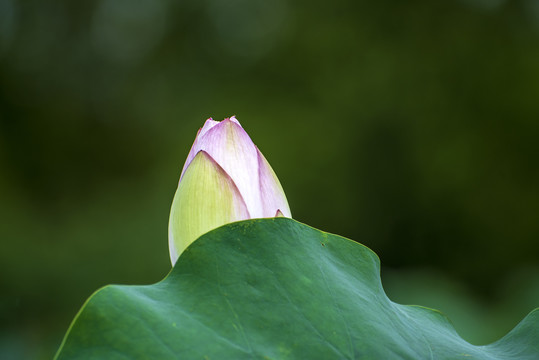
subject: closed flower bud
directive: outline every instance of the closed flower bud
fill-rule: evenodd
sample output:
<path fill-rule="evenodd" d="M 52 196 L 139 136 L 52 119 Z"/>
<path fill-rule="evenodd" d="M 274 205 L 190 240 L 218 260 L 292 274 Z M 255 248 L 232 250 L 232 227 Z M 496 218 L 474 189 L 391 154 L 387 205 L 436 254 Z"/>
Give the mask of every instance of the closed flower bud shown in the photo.
<path fill-rule="evenodd" d="M 241 220 L 281 216 L 291 217 L 290 210 L 283 190 L 277 177 L 267 161 L 235 118 L 231 117 L 220 122 L 208 119 L 198 133 L 182 170 L 178 187 L 172 205 L 169 222 L 169 250 L 173 265 L 183 250 L 201 235 L 224 224 Z"/>

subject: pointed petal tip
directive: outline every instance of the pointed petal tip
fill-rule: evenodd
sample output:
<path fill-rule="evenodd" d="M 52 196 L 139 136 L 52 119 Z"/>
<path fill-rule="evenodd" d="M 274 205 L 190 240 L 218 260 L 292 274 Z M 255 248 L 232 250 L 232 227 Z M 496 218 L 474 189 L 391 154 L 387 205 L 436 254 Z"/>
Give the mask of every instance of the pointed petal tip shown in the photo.
<path fill-rule="evenodd" d="M 205 121 L 204 126 L 212 126 L 220 122 L 216 121 L 214 121 L 213 118 L 209 117 L 211 118 L 209 118 Z"/>
<path fill-rule="evenodd" d="M 203 137 L 202 136 L 206 133 L 212 128 L 218 124 L 220 123 L 218 121 L 214 121 L 210 116 L 205 122 L 203 126 L 199 131 L 197 134 L 197 138 Z"/>
<path fill-rule="evenodd" d="M 227 129 L 238 136 L 244 140 L 242 141 L 247 141 L 251 146 L 255 146 L 251 139 L 245 130 L 237 120 L 236 120 L 234 116 L 215 123 L 217 124 L 211 127 L 213 128 L 208 129 L 208 136 L 211 137 L 215 136 L 209 133 L 215 134 L 219 133 L 223 134 L 226 133 L 225 129 Z"/>
<path fill-rule="evenodd" d="M 274 217 L 285 217 L 283 213 L 282 213 L 280 209 L 277 209 L 276 213 Z"/>
<path fill-rule="evenodd" d="M 222 122 L 234 123 L 240 126 L 241 127 L 242 127 L 240 123 L 237 119 L 235 115 L 233 115 L 229 117 L 224 119 Z"/>
<path fill-rule="evenodd" d="M 210 161 L 220 167 L 218 163 L 215 160 L 207 151 L 203 150 L 199 150 L 195 155 L 195 158 L 200 157 L 204 157 L 205 159 Z"/>

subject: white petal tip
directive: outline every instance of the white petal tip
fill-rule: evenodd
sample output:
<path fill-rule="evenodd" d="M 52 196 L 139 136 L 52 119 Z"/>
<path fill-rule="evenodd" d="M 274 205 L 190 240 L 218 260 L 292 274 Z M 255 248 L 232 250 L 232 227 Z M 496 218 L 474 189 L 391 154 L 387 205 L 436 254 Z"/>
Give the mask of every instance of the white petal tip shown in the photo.
<path fill-rule="evenodd" d="M 235 123 L 241 127 L 241 125 L 239 121 L 237 120 L 235 115 L 231 116 L 230 118 L 227 119 L 230 120 L 230 121 Z"/>

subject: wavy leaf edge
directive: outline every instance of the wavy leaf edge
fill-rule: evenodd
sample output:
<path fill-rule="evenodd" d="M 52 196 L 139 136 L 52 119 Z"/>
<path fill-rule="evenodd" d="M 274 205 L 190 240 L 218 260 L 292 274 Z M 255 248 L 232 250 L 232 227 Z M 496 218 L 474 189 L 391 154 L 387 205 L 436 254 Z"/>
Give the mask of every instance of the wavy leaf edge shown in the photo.
<path fill-rule="evenodd" d="M 106 285 L 96 290 L 92 294 L 83 304 L 72 321 L 62 341 L 54 359 L 59 359 L 71 335 L 81 316 L 95 300 L 97 298 L 110 290 L 117 290 L 133 288 L 148 288 L 165 284 L 173 277 L 176 270 L 190 254 L 192 249 L 197 247 L 206 240 L 213 242 L 212 235 L 221 232 L 240 227 L 243 228 L 266 222 L 285 222 L 294 223 L 311 230 L 320 233 L 325 237 L 331 237 L 345 241 L 354 246 L 359 246 L 368 252 L 375 261 L 377 278 L 380 283 L 380 289 L 383 295 L 392 305 L 413 311 L 418 310 L 439 318 L 443 321 L 442 325 L 455 334 L 461 340 L 478 349 L 495 349 L 504 345 L 504 343 L 519 335 L 523 331 L 527 331 L 531 324 L 539 324 L 539 307 L 532 310 L 511 330 L 500 339 L 485 345 L 473 345 L 469 343 L 459 335 L 449 317 L 439 310 L 420 305 L 410 304 L 405 305 L 396 303 L 390 300 L 385 292 L 382 285 L 380 267 L 381 261 L 377 254 L 367 246 L 343 236 L 323 231 L 293 219 L 283 217 L 275 218 L 254 219 L 238 221 L 221 226 L 202 235 L 187 247 L 185 251 L 181 254 L 176 264 L 163 279 L 155 283 L 146 285 L 128 285 L 112 284 Z M 539 325 L 532 329 L 538 339 Z M 461 355 L 467 357 L 472 355 L 462 353 Z M 539 356 L 539 348 L 536 348 L 538 354 Z"/>

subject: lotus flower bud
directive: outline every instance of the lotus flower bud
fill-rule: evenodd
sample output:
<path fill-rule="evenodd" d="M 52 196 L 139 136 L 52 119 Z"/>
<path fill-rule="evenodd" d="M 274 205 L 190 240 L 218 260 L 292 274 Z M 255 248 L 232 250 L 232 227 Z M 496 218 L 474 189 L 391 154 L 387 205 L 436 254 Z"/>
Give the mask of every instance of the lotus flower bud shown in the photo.
<path fill-rule="evenodd" d="M 182 171 L 178 187 L 172 204 L 169 222 L 169 248 L 172 265 L 187 246 L 204 233 L 227 223 L 246 219 L 282 216 L 291 217 L 290 210 L 283 190 L 277 177 L 267 161 L 234 116 L 219 122 L 208 119 L 198 132 Z"/>

